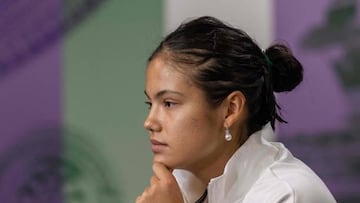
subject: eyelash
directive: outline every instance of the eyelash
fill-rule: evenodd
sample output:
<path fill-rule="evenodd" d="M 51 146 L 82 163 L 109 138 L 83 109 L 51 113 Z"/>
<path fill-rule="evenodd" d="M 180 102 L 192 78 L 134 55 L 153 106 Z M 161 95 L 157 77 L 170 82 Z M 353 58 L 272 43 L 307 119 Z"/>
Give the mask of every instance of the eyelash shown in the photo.
<path fill-rule="evenodd" d="M 174 106 L 175 104 L 176 106 L 176 103 L 171 101 L 163 101 L 163 106 L 166 108 L 170 108 Z M 145 101 L 145 103 L 148 107 L 150 110 L 152 106 L 152 103 L 149 101 Z"/>
<path fill-rule="evenodd" d="M 169 108 L 173 107 L 176 103 L 169 101 L 164 101 L 163 104 L 166 108 Z"/>
<path fill-rule="evenodd" d="M 148 107 L 148 109 L 150 109 L 152 105 L 152 103 L 148 101 L 145 101 L 145 103 Z"/>

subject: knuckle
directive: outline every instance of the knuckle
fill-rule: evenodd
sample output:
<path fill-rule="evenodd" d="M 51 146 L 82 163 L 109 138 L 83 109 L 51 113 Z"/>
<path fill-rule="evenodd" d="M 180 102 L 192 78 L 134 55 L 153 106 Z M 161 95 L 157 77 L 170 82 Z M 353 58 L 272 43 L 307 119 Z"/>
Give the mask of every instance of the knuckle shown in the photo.
<path fill-rule="evenodd" d="M 173 181 L 169 179 L 165 179 L 163 182 L 163 184 L 165 187 L 169 187 L 173 185 Z"/>
<path fill-rule="evenodd" d="M 138 196 L 136 199 L 136 203 L 141 203 L 142 201 L 142 196 Z"/>
<path fill-rule="evenodd" d="M 145 188 L 145 189 L 143 193 L 143 195 L 148 195 L 150 192 L 150 187 L 149 187 Z"/>

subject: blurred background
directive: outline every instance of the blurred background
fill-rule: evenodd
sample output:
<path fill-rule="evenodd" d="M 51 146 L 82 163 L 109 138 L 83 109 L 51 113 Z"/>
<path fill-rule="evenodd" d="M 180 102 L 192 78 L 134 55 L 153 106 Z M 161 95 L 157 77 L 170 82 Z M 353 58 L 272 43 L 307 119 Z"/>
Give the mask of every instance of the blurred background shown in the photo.
<path fill-rule="evenodd" d="M 358 135 L 360 120 L 360 0 L 320 0 L 315 1 L 277 0 L 268 1 L 256 0 L 228 0 L 220 3 L 214 0 L 167 0 L 159 1 L 115 0 L 39 0 L 35 2 L 28 0 L 0 0 L 0 203 L 11 203 L 33 202 L 40 203 L 108 203 L 133 202 L 150 181 L 152 156 L 146 131 L 142 127 L 147 111 L 144 101 L 144 74 L 147 58 L 163 37 L 185 20 L 204 15 L 214 16 L 246 31 L 265 49 L 273 42 L 283 42 L 288 44 L 305 67 L 305 80 L 294 92 L 277 95 L 283 110 L 282 114 L 289 123 L 277 126 L 276 139 L 285 143 L 292 152 L 310 166 L 325 182 L 339 203 L 360 203 L 360 140 Z"/>

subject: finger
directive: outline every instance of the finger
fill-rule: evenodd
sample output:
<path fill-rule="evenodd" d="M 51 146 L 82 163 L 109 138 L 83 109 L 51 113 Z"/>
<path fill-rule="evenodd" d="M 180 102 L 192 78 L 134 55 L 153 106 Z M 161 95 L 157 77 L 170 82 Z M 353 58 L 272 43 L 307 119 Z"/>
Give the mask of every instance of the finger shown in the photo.
<path fill-rule="evenodd" d="M 150 180 L 150 185 L 155 185 L 159 180 L 156 176 L 152 176 Z"/>
<path fill-rule="evenodd" d="M 141 203 L 143 198 L 142 196 L 138 196 L 136 199 L 136 203 Z"/>
<path fill-rule="evenodd" d="M 172 174 L 172 170 L 167 168 L 164 164 L 158 162 L 154 162 L 153 165 L 153 170 L 154 174 L 160 181 L 164 179 L 165 180 L 173 179 L 174 178 Z"/>

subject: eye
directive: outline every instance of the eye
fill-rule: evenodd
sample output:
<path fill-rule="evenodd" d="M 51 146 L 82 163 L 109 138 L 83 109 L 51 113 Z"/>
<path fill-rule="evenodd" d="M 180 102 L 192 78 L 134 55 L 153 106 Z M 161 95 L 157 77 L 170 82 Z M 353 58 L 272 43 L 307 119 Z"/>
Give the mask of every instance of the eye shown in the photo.
<path fill-rule="evenodd" d="M 170 108 L 174 106 L 175 104 L 176 106 L 176 103 L 171 101 L 164 101 L 164 103 L 163 103 L 166 108 Z"/>
<path fill-rule="evenodd" d="M 153 104 L 149 101 L 145 101 L 145 103 L 148 107 L 148 109 L 150 109 L 152 105 Z"/>

